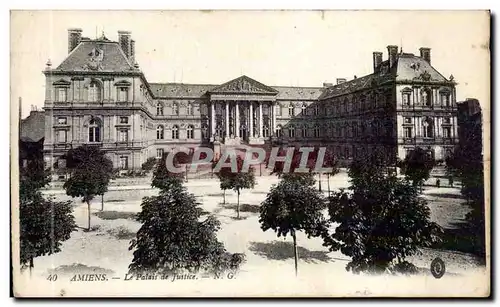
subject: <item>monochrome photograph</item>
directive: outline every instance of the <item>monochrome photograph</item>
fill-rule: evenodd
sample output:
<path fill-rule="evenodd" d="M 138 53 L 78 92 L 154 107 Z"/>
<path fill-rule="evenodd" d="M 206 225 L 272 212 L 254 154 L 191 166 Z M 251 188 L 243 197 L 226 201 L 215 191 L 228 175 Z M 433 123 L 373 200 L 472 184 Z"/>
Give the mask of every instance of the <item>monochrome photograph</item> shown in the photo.
<path fill-rule="evenodd" d="M 251 10 L 143 10 L 11 10 L 10 15 L 10 97 L 11 263 L 14 297 L 276 297 L 467 297 L 486 298 L 491 295 L 490 196 L 490 11 Z"/>

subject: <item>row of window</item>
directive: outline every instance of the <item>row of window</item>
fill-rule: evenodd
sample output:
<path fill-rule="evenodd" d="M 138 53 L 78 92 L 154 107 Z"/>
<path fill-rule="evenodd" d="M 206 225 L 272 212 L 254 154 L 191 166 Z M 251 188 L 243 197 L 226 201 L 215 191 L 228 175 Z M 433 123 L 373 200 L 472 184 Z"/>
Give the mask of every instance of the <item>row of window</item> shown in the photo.
<path fill-rule="evenodd" d="M 102 88 L 97 82 L 93 81 L 89 85 L 87 93 L 87 101 L 92 102 L 101 102 L 103 97 L 102 92 Z M 118 102 L 129 102 L 129 86 L 120 86 L 116 88 L 117 92 L 116 96 Z M 57 102 L 68 102 L 68 87 L 55 87 L 56 91 L 55 100 Z M 74 91 L 74 99 L 78 100 L 80 93 L 76 88 Z"/>
<path fill-rule="evenodd" d="M 162 125 L 158 125 L 156 131 L 156 139 L 161 140 L 165 138 L 165 127 Z M 171 138 L 174 139 L 179 139 L 179 127 L 178 125 L 174 125 L 171 130 Z M 189 124 L 186 130 L 187 132 L 187 139 L 194 139 L 194 126 Z"/>
<path fill-rule="evenodd" d="M 165 115 L 164 112 L 164 107 L 162 103 L 160 102 L 157 103 L 156 111 L 156 115 L 161 116 Z M 194 108 L 192 103 L 188 103 L 186 107 L 186 114 L 189 115 L 193 115 L 194 113 Z M 172 106 L 172 115 L 179 115 L 179 104 L 177 103 L 173 103 Z"/>
<path fill-rule="evenodd" d="M 421 132 L 422 137 L 427 138 L 433 138 L 434 136 L 434 127 L 430 124 L 426 122 L 424 122 L 422 127 Z M 451 138 L 452 136 L 452 131 L 451 127 L 446 126 L 442 126 L 442 137 L 445 138 Z M 403 128 L 404 134 L 404 138 L 411 138 L 415 137 L 413 127 L 405 127 Z"/>
<path fill-rule="evenodd" d="M 403 124 L 411 124 L 413 123 L 412 118 L 413 117 L 404 117 L 403 120 Z M 443 117 L 443 124 L 451 124 L 451 117 Z"/>
<path fill-rule="evenodd" d="M 421 105 L 427 106 L 429 107 L 436 103 L 435 102 L 433 98 L 432 90 L 430 89 L 422 89 L 420 93 L 420 99 Z M 411 106 L 412 102 L 412 97 L 413 91 L 409 90 L 405 90 L 402 94 L 402 102 L 403 106 Z M 451 103 L 450 98 L 450 93 L 446 91 L 440 93 L 440 101 L 442 106 L 449 107 Z"/>
<path fill-rule="evenodd" d="M 67 125 L 67 117 L 58 117 L 57 120 L 57 124 L 60 125 Z M 129 122 L 129 117 L 125 117 L 127 116 L 123 117 L 119 117 L 119 123 L 122 124 L 128 124 Z"/>

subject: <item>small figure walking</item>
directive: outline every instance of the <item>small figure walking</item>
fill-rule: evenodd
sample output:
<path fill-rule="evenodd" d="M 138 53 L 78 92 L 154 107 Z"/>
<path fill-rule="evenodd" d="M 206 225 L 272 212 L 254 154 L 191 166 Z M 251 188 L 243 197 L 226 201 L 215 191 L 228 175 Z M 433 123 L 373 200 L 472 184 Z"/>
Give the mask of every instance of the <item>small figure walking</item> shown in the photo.
<path fill-rule="evenodd" d="M 440 179 L 437 179 L 436 182 L 436 187 L 439 188 L 440 188 Z"/>

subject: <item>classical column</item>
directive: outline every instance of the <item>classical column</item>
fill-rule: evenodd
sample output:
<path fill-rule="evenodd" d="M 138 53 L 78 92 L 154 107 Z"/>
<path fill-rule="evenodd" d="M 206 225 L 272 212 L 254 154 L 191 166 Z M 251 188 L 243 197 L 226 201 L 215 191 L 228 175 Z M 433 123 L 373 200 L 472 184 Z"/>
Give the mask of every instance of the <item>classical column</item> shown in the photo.
<path fill-rule="evenodd" d="M 229 101 L 226 101 L 225 106 L 225 133 L 226 137 L 228 137 L 230 136 L 229 125 Z"/>
<path fill-rule="evenodd" d="M 250 137 L 254 137 L 253 124 L 253 103 L 251 100 L 249 103 L 249 114 L 250 112 L 249 121 L 249 127 Z"/>
<path fill-rule="evenodd" d="M 272 109 L 272 130 L 271 135 L 275 136 L 276 126 L 276 112 L 275 107 L 276 109 L 277 105 L 276 103 L 272 103 L 271 106 L 272 106 L 271 111 Z"/>
<path fill-rule="evenodd" d="M 211 106 L 211 135 L 212 137 L 215 136 L 215 101 L 212 101 Z"/>
<path fill-rule="evenodd" d="M 420 105 L 420 88 L 418 87 L 416 88 L 415 89 L 415 105 Z"/>
<path fill-rule="evenodd" d="M 262 137 L 263 133 L 263 125 L 262 108 L 262 102 L 259 102 L 259 124 L 258 122 L 259 128 L 259 137 Z"/>
<path fill-rule="evenodd" d="M 241 136 L 239 134 L 240 125 L 239 118 L 239 106 L 238 101 L 235 101 L 235 132 L 235 136 L 237 137 Z"/>

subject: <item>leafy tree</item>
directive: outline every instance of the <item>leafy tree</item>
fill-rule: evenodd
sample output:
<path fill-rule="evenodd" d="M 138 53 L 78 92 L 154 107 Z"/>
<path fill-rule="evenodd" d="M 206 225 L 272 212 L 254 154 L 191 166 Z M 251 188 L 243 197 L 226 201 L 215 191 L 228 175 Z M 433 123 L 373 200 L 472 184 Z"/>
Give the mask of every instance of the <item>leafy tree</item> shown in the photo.
<path fill-rule="evenodd" d="M 295 272 L 297 275 L 298 265 L 297 242 L 296 231 L 304 231 L 309 237 L 314 236 L 318 236 L 323 228 L 326 228 L 325 224 L 326 222 L 321 211 L 326 208 L 324 200 L 320 192 L 312 186 L 304 184 L 296 180 L 281 180 L 278 185 L 272 187 L 270 192 L 262 204 L 260 210 L 260 217 L 261 229 L 264 231 L 271 229 L 277 233 L 278 237 L 283 236 L 291 235 L 293 239 L 295 266 Z"/>
<path fill-rule="evenodd" d="M 327 150 L 325 155 L 324 162 L 324 166 L 327 168 L 332 168 L 331 172 L 327 173 L 327 183 L 328 195 L 330 196 L 331 192 L 330 185 L 330 177 L 335 175 L 339 173 L 339 169 L 340 167 L 339 162 L 336 158 L 332 150 Z"/>
<path fill-rule="evenodd" d="M 471 209 L 471 210 L 466 216 L 467 223 L 472 235 L 470 236 L 474 254 L 485 257 L 485 210 L 484 187 L 484 169 L 482 149 L 482 133 L 480 127 L 473 127 L 466 136 L 466 141 L 462 142 L 456 149 L 452 156 L 448 157 L 446 161 L 447 173 L 451 176 L 455 176 L 459 178 L 461 182 L 461 192 Z"/>
<path fill-rule="evenodd" d="M 154 157 L 150 157 L 141 165 L 141 169 L 144 171 L 148 171 L 148 172 L 154 169 L 154 168 L 157 163 L 157 159 Z"/>
<path fill-rule="evenodd" d="M 300 168 L 300 165 L 302 153 L 295 148 L 292 158 L 289 171 L 285 173 L 285 162 L 281 161 L 276 161 L 271 173 L 276 175 L 280 178 L 288 180 L 295 180 L 307 185 L 314 185 L 315 181 L 314 176 L 312 171 L 315 166 L 315 162 L 314 157 L 311 157 L 312 154 L 310 152 L 306 166 L 309 170 L 308 172 L 298 172 L 297 169 Z M 283 148 L 278 152 L 278 156 L 285 156 L 287 151 Z M 269 163 L 269 157 L 267 157 L 267 163 Z"/>
<path fill-rule="evenodd" d="M 149 273 L 164 274 L 181 273 L 187 271 L 191 272 L 206 271 L 215 273 L 228 269 L 233 269 L 241 263 L 241 257 L 227 253 L 222 243 L 217 240 L 216 233 L 220 227 L 220 223 L 211 215 L 202 220 L 202 211 L 194 196 L 186 191 L 182 184 L 172 184 L 166 189 L 161 190 L 158 196 L 144 198 L 141 205 L 142 209 L 137 218 L 143 224 L 137 233 L 136 238 L 131 241 L 129 249 L 134 250 L 132 263 L 128 266 L 131 274 L 140 274 Z"/>
<path fill-rule="evenodd" d="M 88 230 L 90 230 L 91 224 L 91 209 L 90 202 L 94 199 L 96 195 L 104 195 L 108 188 L 109 182 L 113 174 L 113 165 L 111 160 L 104 155 L 106 154 L 97 147 L 84 145 L 69 151 L 67 155 L 67 163 L 68 167 L 71 171 L 71 177 L 65 182 L 64 187 L 66 194 L 72 197 L 81 197 L 83 202 L 87 203 L 88 211 Z M 101 203 L 101 210 L 103 210 L 103 203 Z"/>
<path fill-rule="evenodd" d="M 401 170 L 404 175 L 410 180 L 412 181 L 415 186 L 419 186 L 421 191 L 424 181 L 430 178 L 430 173 L 434 167 L 435 163 L 430 154 L 426 151 L 419 147 L 411 151 L 400 164 Z"/>
<path fill-rule="evenodd" d="M 20 219 L 20 263 L 24 269 L 27 265 L 31 271 L 34 266 L 34 258 L 36 257 L 59 252 L 62 242 L 70 238 L 70 234 L 75 228 L 75 224 L 70 202 L 56 202 L 52 199 L 44 199 L 40 190 L 49 183 L 49 179 L 48 172 L 44 169 L 43 160 L 32 160 L 27 163 L 27 165 L 20 168 L 20 205 L 19 209 Z"/>
<path fill-rule="evenodd" d="M 167 159 L 168 155 L 166 153 L 160 160 L 153 174 L 152 187 L 157 188 L 161 190 L 165 190 L 170 188 L 175 185 L 181 185 L 184 178 L 185 172 L 171 172 L 167 167 Z M 179 168 L 179 163 L 176 155 L 172 158 L 173 167 Z"/>
<path fill-rule="evenodd" d="M 329 247 L 331 251 L 339 250 L 351 259 L 346 268 L 356 273 L 363 271 L 372 272 L 381 272 L 389 269 L 406 268 L 416 268 L 406 261 L 406 257 L 410 256 L 418 252 L 418 248 L 422 246 L 430 246 L 440 240 L 439 235 L 443 230 L 435 223 L 430 221 L 430 211 L 425 200 L 419 196 L 417 188 L 406 179 L 399 179 L 394 174 L 387 175 L 382 167 L 368 160 L 354 162 L 349 170 L 351 185 L 348 192 L 343 190 L 335 193 L 330 197 L 328 207 L 330 222 L 338 225 L 331 234 L 325 229 L 321 230 L 325 246 Z M 391 267 L 396 258 L 398 263 Z"/>
<path fill-rule="evenodd" d="M 243 171 L 243 167 L 244 161 L 240 156 L 236 157 L 237 172 L 230 172 L 228 175 L 229 183 L 229 187 L 234 190 L 237 194 L 237 218 L 240 218 L 240 193 L 242 189 L 250 189 L 254 188 L 255 184 L 255 178 L 254 169 L 250 167 L 248 171 Z"/>
<path fill-rule="evenodd" d="M 216 176 L 219 178 L 220 184 L 220 188 L 223 192 L 223 204 L 227 203 L 226 202 L 226 190 L 230 189 L 232 188 L 231 183 L 231 168 L 227 167 L 221 167 L 219 171 L 215 172 Z M 219 161 L 214 160 L 212 167 L 212 171 L 216 166 Z"/>

